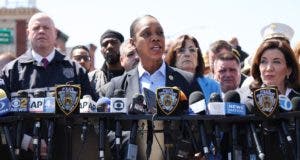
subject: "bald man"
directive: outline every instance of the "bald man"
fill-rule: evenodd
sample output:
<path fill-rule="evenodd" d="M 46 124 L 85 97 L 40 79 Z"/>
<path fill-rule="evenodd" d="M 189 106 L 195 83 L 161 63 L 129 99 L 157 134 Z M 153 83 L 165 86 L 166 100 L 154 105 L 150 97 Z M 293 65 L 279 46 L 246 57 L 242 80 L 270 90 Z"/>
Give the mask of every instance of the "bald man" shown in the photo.
<path fill-rule="evenodd" d="M 0 73 L 0 88 L 4 89 L 9 98 L 17 94 L 18 91 L 26 91 L 30 94 L 32 94 L 36 91 L 54 92 L 55 85 L 70 83 L 73 84 L 80 85 L 81 89 L 81 95 L 90 95 L 94 98 L 95 96 L 91 88 L 86 71 L 79 64 L 65 56 L 55 49 L 56 31 L 53 20 L 46 13 L 35 13 L 29 21 L 27 31 L 27 38 L 31 47 L 26 52 L 15 60 L 7 64 Z M 65 159 L 66 155 L 66 140 L 67 138 L 64 131 L 64 124 L 57 119 L 55 126 L 54 146 L 55 145 L 53 153 L 54 159 Z M 32 122 L 26 120 L 25 129 L 25 134 L 23 135 L 21 149 L 21 159 L 32 159 L 33 153 Z M 80 141 L 80 137 L 75 127 L 71 137 L 78 139 L 73 141 L 73 152 L 77 154 L 79 151 L 80 145 L 75 143 Z M 43 159 L 47 156 L 47 146 L 45 142 L 45 133 L 42 134 L 41 149 L 41 155 Z M 85 149 L 82 153 L 85 157 L 85 159 L 97 159 L 97 152 L 94 154 L 89 154 L 87 157 Z M 42 128 L 48 125 L 42 124 Z M 98 145 L 96 143 L 91 145 Z"/>

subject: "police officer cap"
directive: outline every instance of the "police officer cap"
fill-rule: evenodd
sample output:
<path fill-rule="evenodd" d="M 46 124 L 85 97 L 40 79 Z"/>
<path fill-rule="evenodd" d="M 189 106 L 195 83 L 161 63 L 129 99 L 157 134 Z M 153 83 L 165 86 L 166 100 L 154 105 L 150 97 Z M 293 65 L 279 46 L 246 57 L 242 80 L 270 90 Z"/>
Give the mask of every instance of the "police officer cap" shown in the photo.
<path fill-rule="evenodd" d="M 107 30 L 107 31 L 103 33 L 100 39 L 100 43 L 102 44 L 102 41 L 106 38 L 114 38 L 118 39 L 121 43 L 124 41 L 124 38 L 122 34 L 116 31 L 112 30 Z"/>
<path fill-rule="evenodd" d="M 289 26 L 285 24 L 281 23 L 272 23 L 264 27 L 263 28 L 261 31 L 261 35 L 263 39 L 263 40 L 267 40 L 267 39 L 279 37 L 279 38 L 283 38 L 289 41 L 291 41 L 292 38 L 294 34 L 294 30 Z"/>

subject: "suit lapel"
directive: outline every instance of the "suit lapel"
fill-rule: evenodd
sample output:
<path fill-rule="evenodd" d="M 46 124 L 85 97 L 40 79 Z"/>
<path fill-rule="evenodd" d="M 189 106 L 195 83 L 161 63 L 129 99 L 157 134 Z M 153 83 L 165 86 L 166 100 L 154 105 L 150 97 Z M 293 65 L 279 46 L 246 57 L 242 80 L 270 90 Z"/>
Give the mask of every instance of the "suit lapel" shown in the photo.
<path fill-rule="evenodd" d="M 175 77 L 174 72 L 167 64 L 166 66 L 166 86 L 170 87 L 177 86 L 175 81 Z"/>
<path fill-rule="evenodd" d="M 126 98 L 132 99 L 132 96 L 137 93 L 140 93 L 140 89 L 139 88 L 140 84 L 139 82 L 138 71 L 137 66 L 136 68 L 128 72 L 127 75 L 128 76 L 126 80 L 127 85 L 126 92 Z"/>

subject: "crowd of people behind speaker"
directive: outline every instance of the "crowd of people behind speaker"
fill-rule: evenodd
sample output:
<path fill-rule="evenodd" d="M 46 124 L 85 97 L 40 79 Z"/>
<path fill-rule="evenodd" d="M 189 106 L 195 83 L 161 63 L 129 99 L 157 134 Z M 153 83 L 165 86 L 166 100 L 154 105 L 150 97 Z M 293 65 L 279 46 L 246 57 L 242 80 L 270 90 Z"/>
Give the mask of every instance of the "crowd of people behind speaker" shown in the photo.
<path fill-rule="evenodd" d="M 130 38 L 124 42 L 123 34 L 113 30 L 108 30 L 100 36 L 101 54 L 105 60 L 102 68 L 93 70 L 91 56 L 87 47 L 82 45 L 75 46 L 71 52 L 70 57 L 72 61 L 54 49 L 54 42 L 56 33 L 52 19 L 43 13 L 38 13 L 31 18 L 28 25 L 28 37 L 31 47 L 26 53 L 4 67 L 0 74 L 1 86 L 9 96 L 14 92 L 21 90 L 39 88 L 50 88 L 55 85 L 72 81 L 81 85 L 83 94 L 90 94 L 95 100 L 103 96 L 112 97 L 115 89 L 125 89 L 125 97 L 131 100 L 134 93 L 142 93 L 143 88 L 147 88 L 155 92 L 157 88 L 165 86 L 178 86 L 188 96 L 193 91 L 197 90 L 203 93 L 207 104 L 211 93 L 218 93 L 223 95 L 230 90 L 238 90 L 241 94 L 243 102 L 250 101 L 245 93 L 250 93 L 254 89 L 260 87 L 264 84 L 277 86 L 280 93 L 292 98 L 300 95 L 299 72 L 300 54 L 300 43 L 292 50 L 290 44 L 290 35 L 286 37 L 284 33 L 274 34 L 277 30 L 273 28 L 273 33 L 262 33 L 264 38 L 253 58 L 250 71 L 252 78 L 250 83 L 239 89 L 246 78 L 241 72 L 243 62 L 248 55 L 241 47 L 236 37 L 228 41 L 218 40 L 211 44 L 207 53 L 210 72 L 205 75 L 205 65 L 200 45 L 193 35 L 182 35 L 175 39 L 168 40 L 170 47 L 165 51 L 165 40 L 163 28 L 155 17 L 148 15 L 138 18 L 130 26 Z M 162 159 L 164 155 L 164 147 L 158 147 L 164 143 L 164 134 L 156 133 L 158 138 L 153 144 L 151 159 Z M 143 136 L 139 135 L 139 158 L 145 159 L 147 132 Z M 30 145 L 30 132 L 29 135 L 24 136 L 26 156 L 32 156 L 27 152 Z M 47 58 L 49 63 L 46 69 L 42 67 L 42 58 Z M 164 123 L 157 122 L 155 129 L 163 129 Z M 63 150 L 58 150 L 57 160 L 63 157 Z M 94 152 L 90 153 L 91 157 L 97 157 L 96 147 Z M 265 27 L 263 31 L 270 32 L 270 28 Z M 65 135 L 61 135 L 56 140 L 62 140 Z M 138 124 L 144 126 L 146 122 L 142 121 Z M 75 147 L 75 152 L 80 149 Z"/>

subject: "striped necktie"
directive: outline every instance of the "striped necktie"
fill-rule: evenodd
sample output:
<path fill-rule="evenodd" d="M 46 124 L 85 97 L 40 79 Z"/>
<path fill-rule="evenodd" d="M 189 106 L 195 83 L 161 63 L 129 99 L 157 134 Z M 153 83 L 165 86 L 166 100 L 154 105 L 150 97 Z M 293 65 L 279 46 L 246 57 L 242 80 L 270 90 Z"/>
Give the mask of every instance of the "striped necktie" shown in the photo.
<path fill-rule="evenodd" d="M 49 63 L 50 62 L 46 59 L 48 58 L 43 58 L 41 62 L 43 63 L 43 67 L 46 69 Z"/>

